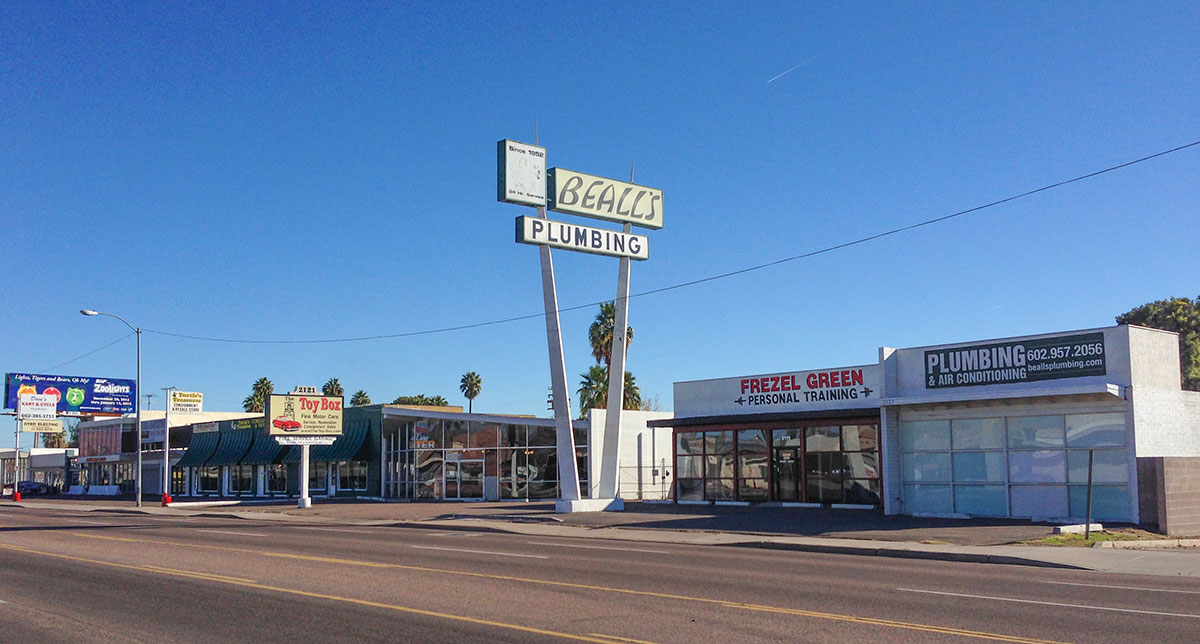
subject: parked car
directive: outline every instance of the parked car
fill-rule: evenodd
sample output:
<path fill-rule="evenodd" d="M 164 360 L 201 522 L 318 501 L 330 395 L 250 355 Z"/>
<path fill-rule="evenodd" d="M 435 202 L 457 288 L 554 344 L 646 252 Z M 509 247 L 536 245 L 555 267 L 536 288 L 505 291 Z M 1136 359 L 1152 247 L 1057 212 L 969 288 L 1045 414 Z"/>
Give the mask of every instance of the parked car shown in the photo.
<path fill-rule="evenodd" d="M 30 481 L 22 481 L 18 483 L 18 491 L 23 495 L 44 495 L 53 493 L 51 487 L 42 482 Z"/>

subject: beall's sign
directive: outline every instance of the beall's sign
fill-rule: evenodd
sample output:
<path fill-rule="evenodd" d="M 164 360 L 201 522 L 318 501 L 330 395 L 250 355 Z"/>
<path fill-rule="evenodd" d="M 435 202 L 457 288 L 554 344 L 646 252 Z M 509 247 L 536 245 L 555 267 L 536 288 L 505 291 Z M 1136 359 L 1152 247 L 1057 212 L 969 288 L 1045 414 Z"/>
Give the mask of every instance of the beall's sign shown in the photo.
<path fill-rule="evenodd" d="M 879 365 L 860 366 L 797 372 L 791 372 L 676 383 L 674 389 L 675 417 L 694 417 L 745 414 L 863 409 L 878 407 L 882 380 Z"/>
<path fill-rule="evenodd" d="M 660 230 L 663 226 L 663 194 L 661 190 L 559 168 L 551 168 L 547 173 L 548 182 L 547 207 L 553 211 L 618 222 Z"/>
<path fill-rule="evenodd" d="M 543 244 L 553 247 L 595 254 L 643 260 L 648 259 L 648 240 L 645 236 L 630 234 L 619 231 L 597 228 L 525 216 L 516 217 L 516 242 L 537 245 Z"/>

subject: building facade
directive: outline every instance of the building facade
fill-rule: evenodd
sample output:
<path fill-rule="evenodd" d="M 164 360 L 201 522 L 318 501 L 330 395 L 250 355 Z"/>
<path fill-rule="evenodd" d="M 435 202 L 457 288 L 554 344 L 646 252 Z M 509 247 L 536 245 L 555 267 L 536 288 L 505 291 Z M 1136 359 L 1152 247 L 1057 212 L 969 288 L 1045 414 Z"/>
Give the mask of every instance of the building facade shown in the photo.
<path fill-rule="evenodd" d="M 1181 390 L 1178 335 L 1166 331 L 1125 326 L 902 349 L 882 348 L 876 365 L 675 383 L 675 419 L 651 423 L 675 428 L 676 499 L 681 502 L 778 502 L 882 507 L 885 513 L 1078 520 L 1087 515 L 1089 480 L 1092 519 L 1157 525 L 1172 533 L 1200 527 L 1200 393 Z"/>

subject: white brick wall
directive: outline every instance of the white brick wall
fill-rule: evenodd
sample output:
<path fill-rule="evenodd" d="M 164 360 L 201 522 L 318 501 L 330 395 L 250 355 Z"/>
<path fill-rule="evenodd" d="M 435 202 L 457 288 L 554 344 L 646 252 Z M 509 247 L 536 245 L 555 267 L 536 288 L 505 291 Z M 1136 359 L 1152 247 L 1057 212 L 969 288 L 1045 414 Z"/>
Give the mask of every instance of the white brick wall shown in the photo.
<path fill-rule="evenodd" d="M 1137 457 L 1200 457 L 1200 392 L 1195 392 L 1135 386 L 1131 388 L 1129 395 L 1133 403 L 1136 444 L 1135 449 Z"/>

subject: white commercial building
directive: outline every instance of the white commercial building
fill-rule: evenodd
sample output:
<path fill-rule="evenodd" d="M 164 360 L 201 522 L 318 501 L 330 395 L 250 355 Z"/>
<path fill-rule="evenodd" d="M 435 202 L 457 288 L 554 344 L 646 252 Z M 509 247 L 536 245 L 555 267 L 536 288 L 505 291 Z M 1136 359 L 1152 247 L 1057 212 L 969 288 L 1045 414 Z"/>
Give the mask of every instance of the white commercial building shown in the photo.
<path fill-rule="evenodd" d="M 1181 390 L 1178 335 L 1124 324 L 1114 327 L 902 349 L 881 348 L 875 365 L 675 383 L 675 419 L 650 423 L 675 428 L 676 499 L 683 501 L 773 501 L 831 505 L 881 505 L 885 513 L 1079 520 L 1087 514 L 1090 472 L 1092 519 L 1157 525 L 1166 533 L 1200 532 L 1200 393 Z"/>

